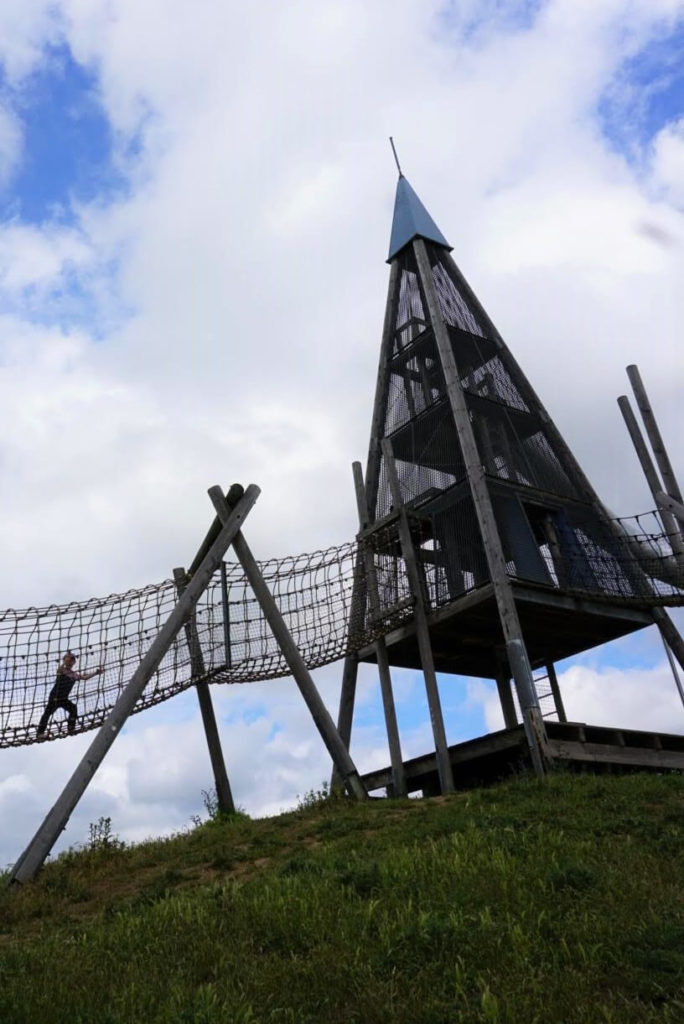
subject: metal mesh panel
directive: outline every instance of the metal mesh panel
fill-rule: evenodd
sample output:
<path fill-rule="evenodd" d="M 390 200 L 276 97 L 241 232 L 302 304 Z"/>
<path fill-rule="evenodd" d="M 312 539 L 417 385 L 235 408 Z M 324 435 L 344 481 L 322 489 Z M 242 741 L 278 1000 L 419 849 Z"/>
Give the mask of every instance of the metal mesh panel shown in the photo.
<path fill-rule="evenodd" d="M 413 321 L 425 321 L 424 304 L 419 282 L 414 255 L 411 248 L 406 248 L 400 259 L 400 270 L 398 292 L 397 313 L 395 326 L 397 330 L 403 328 L 408 331 Z M 401 346 L 412 339 L 411 337 L 403 337 L 399 338 Z"/>
<path fill-rule="evenodd" d="M 444 379 L 432 333 L 423 332 L 417 339 L 404 345 L 392 359 L 385 419 L 385 436 L 389 435 L 428 408 L 443 397 L 445 392 Z"/>
<path fill-rule="evenodd" d="M 431 514 L 434 537 L 430 550 L 424 552 L 425 575 L 432 604 L 436 607 L 443 605 L 487 582 L 489 577 L 485 554 L 472 500 L 466 493 L 452 504 Z"/>
<path fill-rule="evenodd" d="M 397 459 L 395 450 L 395 463 L 400 483 L 402 498 L 406 506 L 421 504 L 465 478 L 465 469 L 454 431 L 451 439 L 440 439 L 440 429 L 438 424 L 434 432 L 427 440 L 430 455 L 420 456 L 420 444 L 426 444 L 422 437 L 419 445 L 416 441 L 418 431 L 409 427 L 402 437 L 403 442 L 407 442 L 409 451 L 416 451 L 416 458 L 405 457 L 406 447 L 402 444 L 402 457 Z M 376 510 L 376 519 L 382 519 L 392 511 L 393 503 L 384 456 L 380 468 L 380 480 Z M 426 464 L 421 464 L 421 458 L 425 460 Z"/>
<path fill-rule="evenodd" d="M 480 396 L 521 411 L 529 412 L 528 407 L 504 366 L 498 354 L 491 356 L 481 350 L 480 346 L 468 346 L 479 354 L 481 362 L 470 366 L 467 373 L 463 373 L 462 364 L 466 355 L 463 335 L 452 330 L 450 334 L 456 363 L 462 373 L 461 384 L 465 391 L 471 394 Z M 474 363 L 471 355 L 470 364 Z"/>
<path fill-rule="evenodd" d="M 485 333 L 480 325 L 476 316 L 441 262 L 433 263 L 432 272 L 441 314 L 446 324 L 460 328 L 474 335 L 485 337 Z"/>

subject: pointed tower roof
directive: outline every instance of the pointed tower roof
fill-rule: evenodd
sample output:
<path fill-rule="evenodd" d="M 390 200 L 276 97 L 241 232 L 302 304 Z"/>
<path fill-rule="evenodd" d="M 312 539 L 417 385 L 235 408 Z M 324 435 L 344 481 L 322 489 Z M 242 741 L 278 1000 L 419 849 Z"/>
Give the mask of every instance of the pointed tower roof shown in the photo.
<path fill-rule="evenodd" d="M 419 236 L 443 246 L 449 251 L 452 249 L 405 177 L 400 173 L 396 193 L 389 251 L 387 262 L 390 262 L 399 251 L 414 238 Z"/>

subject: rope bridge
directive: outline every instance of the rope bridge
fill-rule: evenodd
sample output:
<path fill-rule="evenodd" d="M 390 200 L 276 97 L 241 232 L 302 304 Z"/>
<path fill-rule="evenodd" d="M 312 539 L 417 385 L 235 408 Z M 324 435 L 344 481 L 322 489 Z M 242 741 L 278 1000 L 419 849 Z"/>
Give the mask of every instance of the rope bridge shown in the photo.
<path fill-rule="evenodd" d="M 53 685 L 59 661 L 68 649 L 78 654 L 77 670 L 87 674 L 102 664 L 104 673 L 76 682 L 70 696 L 78 707 L 77 732 L 100 727 L 175 605 L 178 598 L 174 582 L 169 580 L 120 594 L 61 605 L 0 612 L 0 748 L 37 742 L 36 729 Z M 314 670 L 364 648 L 412 618 L 412 600 L 404 564 L 398 549 L 396 519 L 365 533 L 359 540 L 321 551 L 257 563 L 308 668 Z M 193 674 L 187 636 L 181 629 L 134 707 L 136 713 L 168 699 L 201 680 L 237 684 L 289 675 L 290 670 L 239 563 L 225 561 L 211 580 L 195 611 L 196 642 L 202 655 L 203 673 Z M 643 606 L 684 604 L 684 566 L 678 562 L 654 512 L 615 522 L 613 531 L 598 539 L 575 529 L 576 544 L 565 552 L 566 576 L 560 581 L 549 557 L 548 587 Z M 451 601 L 444 583 L 448 573 L 433 544 L 424 563 L 426 591 L 431 609 Z M 380 608 L 369 609 L 363 547 L 371 547 Z M 48 727 L 47 739 L 68 735 L 64 713 L 55 713 Z M 462 571 L 462 593 L 474 589 L 483 582 Z M 512 561 L 508 567 L 510 575 L 523 577 Z"/>

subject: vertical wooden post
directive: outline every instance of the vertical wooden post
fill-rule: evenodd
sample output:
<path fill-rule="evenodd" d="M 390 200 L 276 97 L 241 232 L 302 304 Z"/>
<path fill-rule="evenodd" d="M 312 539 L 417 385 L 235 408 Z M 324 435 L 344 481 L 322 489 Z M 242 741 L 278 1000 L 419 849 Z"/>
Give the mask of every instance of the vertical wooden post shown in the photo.
<path fill-rule="evenodd" d="M 367 794 L 356 768 L 321 698 L 310 674 L 242 533 L 238 531 L 231 542 L 247 578 L 278 643 L 285 659 L 311 713 L 312 717 L 350 795 L 360 799 L 367 799 Z M 213 487 L 208 491 L 221 522 L 228 522 L 231 517 L 231 510 L 220 487 Z"/>
<path fill-rule="evenodd" d="M 226 667 L 231 669 L 232 657 L 230 630 L 230 611 L 226 568 L 225 561 L 221 561 L 220 570 L 223 621 L 224 641 Z"/>
<path fill-rule="evenodd" d="M 393 784 L 393 796 L 402 797 L 407 796 L 407 788 L 393 694 L 389 660 L 384 636 L 373 643 L 379 672 L 382 700 L 390 754 Z M 370 608 L 371 614 L 378 615 L 381 611 L 373 555 L 367 542 L 362 539 L 363 554 Z M 360 529 L 362 533 L 368 526 L 368 508 L 361 464 L 354 461 L 353 470 Z"/>
<path fill-rule="evenodd" d="M 424 677 L 430 717 L 435 744 L 438 773 L 442 793 L 451 793 L 455 789 L 441 706 L 428 625 L 423 580 L 419 571 L 404 502 L 389 439 L 384 439 L 381 446 L 395 509 L 398 513 L 399 539 L 414 602 L 414 619 L 421 663 Z"/>
<path fill-rule="evenodd" d="M 344 660 L 337 725 L 338 732 L 346 748 L 350 750 L 359 661 L 357 655 L 355 651 L 347 654 Z M 363 627 L 367 592 L 365 572 L 363 570 L 363 561 L 360 544 L 358 545 L 355 557 L 353 580 L 347 636 L 348 642 L 354 645 L 353 635 L 358 623 Z M 331 778 L 331 788 L 340 788 L 342 781 L 334 763 Z"/>
<path fill-rule="evenodd" d="M 554 664 L 548 661 L 546 668 L 552 694 L 556 711 L 560 722 L 567 722 L 567 716 L 565 710 Z"/>
<path fill-rule="evenodd" d="M 190 655 L 192 675 L 200 680 L 195 684 L 198 697 L 203 724 L 213 771 L 219 811 L 223 813 L 235 813 L 235 807 L 223 756 L 215 714 L 208 683 L 198 678 L 204 674 L 205 667 L 197 630 L 196 617 L 194 611 L 185 625 L 185 633 Z M 179 598 L 183 595 L 188 583 L 187 575 L 183 567 L 173 569 L 173 576 Z"/>
<path fill-rule="evenodd" d="M 358 671 L 358 656 L 353 653 L 347 655 L 344 659 L 337 727 L 339 735 L 347 750 L 350 751 L 351 737 Z M 343 785 L 342 779 L 334 763 L 331 778 L 331 788 L 335 789 Z M 354 606 L 354 595 L 352 595 L 352 609 Z"/>
<path fill-rule="evenodd" d="M 251 484 L 238 501 L 213 541 L 207 544 L 205 554 L 186 588 L 111 711 L 64 789 L 29 845 L 19 858 L 10 875 L 9 885 L 24 883 L 31 879 L 40 868 L 92 778 L 176 636 L 193 611 L 245 518 L 257 499 L 261 489 Z"/>
<path fill-rule="evenodd" d="M 426 246 L 422 238 L 416 238 L 413 243 L 421 281 L 431 320 L 437 348 L 445 379 L 447 394 L 462 452 L 466 471 L 503 632 L 510 669 L 515 683 L 534 770 L 538 777 L 545 776 L 546 736 L 515 603 L 481 458 L 478 450 L 449 335 L 442 317 Z"/>

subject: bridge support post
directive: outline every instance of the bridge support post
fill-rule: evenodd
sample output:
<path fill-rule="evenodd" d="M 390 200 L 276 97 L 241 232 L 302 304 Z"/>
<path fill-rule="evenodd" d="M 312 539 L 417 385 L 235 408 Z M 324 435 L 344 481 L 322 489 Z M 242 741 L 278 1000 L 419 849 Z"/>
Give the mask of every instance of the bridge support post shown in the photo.
<path fill-rule="evenodd" d="M 235 813 L 235 807 L 223 756 L 216 719 L 208 683 L 202 679 L 195 684 L 214 777 L 218 808 L 221 813 Z M 197 629 L 196 616 L 194 612 L 184 627 L 191 660 L 191 670 L 194 677 L 200 677 L 206 672 Z M 180 567 L 173 570 L 173 575 L 179 597 L 183 594 L 187 586 L 188 578 L 184 568 Z"/>
<path fill-rule="evenodd" d="M 239 499 L 212 542 L 205 541 L 199 552 L 205 551 L 188 585 L 164 624 L 56 802 L 33 838 L 12 869 L 9 880 L 9 886 L 22 884 L 32 879 L 41 867 L 95 773 L 112 745 L 143 691 L 182 627 L 189 619 L 215 571 L 218 569 L 226 550 L 239 532 L 244 520 L 258 498 L 261 489 L 251 484 Z"/>
<path fill-rule="evenodd" d="M 394 700 L 388 654 L 384 637 L 380 637 L 374 645 L 379 674 L 382 699 L 392 771 L 392 782 L 393 796 L 404 798 L 407 794 L 406 781 Z M 368 544 L 362 542 L 363 557 L 368 590 L 370 613 L 378 615 L 381 610 L 373 555 Z M 360 462 L 353 462 L 353 471 L 356 493 L 360 529 L 362 533 L 368 526 L 368 506 L 362 468 Z"/>
<path fill-rule="evenodd" d="M 232 539 L 233 548 L 282 652 L 343 783 L 350 795 L 360 800 L 367 798 L 367 793 L 354 764 L 315 685 L 313 680 L 242 533 L 238 531 Z M 232 516 L 230 506 L 219 487 L 211 487 L 209 494 L 220 520 L 225 524 L 229 523 Z"/>

